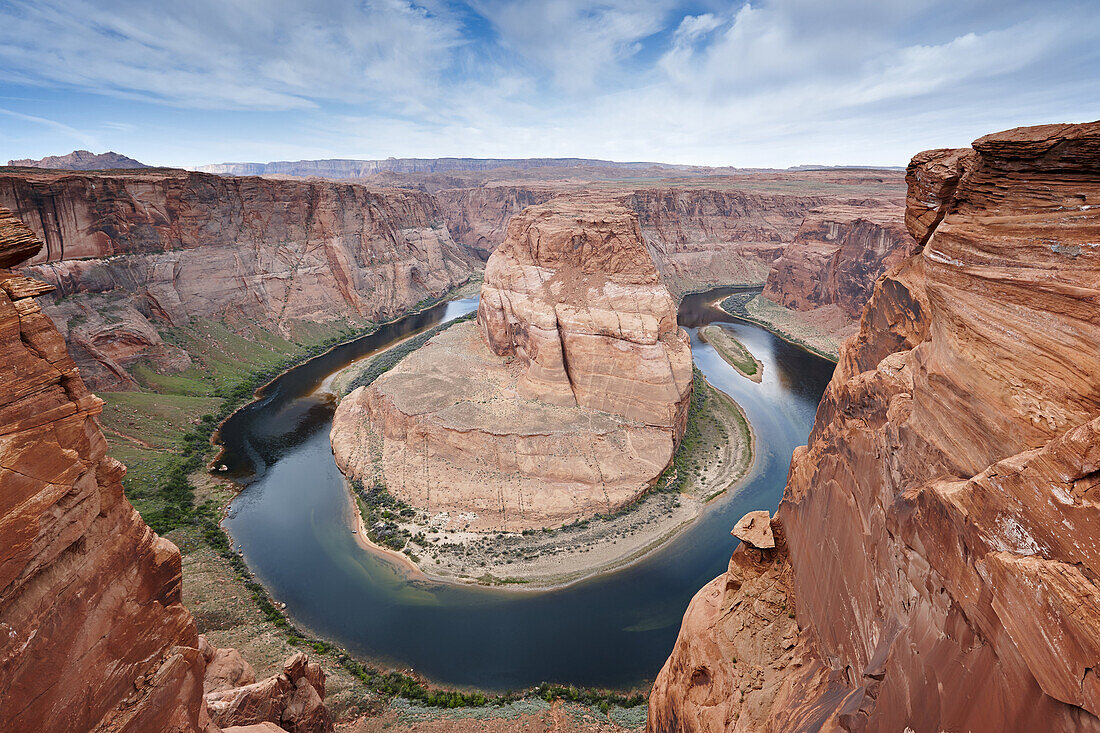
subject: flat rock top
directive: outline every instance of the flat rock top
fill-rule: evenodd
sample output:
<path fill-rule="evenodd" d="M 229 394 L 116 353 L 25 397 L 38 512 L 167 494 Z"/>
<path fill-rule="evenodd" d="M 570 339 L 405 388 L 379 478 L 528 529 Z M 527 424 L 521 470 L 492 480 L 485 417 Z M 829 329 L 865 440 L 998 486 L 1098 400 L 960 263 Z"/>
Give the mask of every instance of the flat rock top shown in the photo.
<path fill-rule="evenodd" d="M 606 433 L 632 423 L 624 418 L 591 409 L 559 406 L 520 396 L 517 387 L 524 368 L 518 363 L 507 363 L 490 351 L 481 338 L 475 323 L 461 323 L 443 331 L 373 383 L 372 387 L 391 399 L 398 410 L 409 415 L 432 414 L 432 418 L 444 427 L 458 431 L 476 429 L 491 433 L 536 434 L 577 431 Z"/>
<path fill-rule="evenodd" d="M 559 276 L 595 277 L 621 283 L 655 285 L 659 283 L 659 275 L 645 245 L 635 212 L 618 203 L 600 198 L 556 198 L 544 204 L 531 206 L 514 215 L 509 223 L 505 240 L 494 254 L 499 259 L 509 259 L 520 265 L 532 265 L 557 271 Z"/>
<path fill-rule="evenodd" d="M 775 547 L 774 535 L 771 528 L 769 511 L 760 510 L 747 513 L 736 524 L 731 534 L 746 543 L 760 549 L 770 549 Z"/>

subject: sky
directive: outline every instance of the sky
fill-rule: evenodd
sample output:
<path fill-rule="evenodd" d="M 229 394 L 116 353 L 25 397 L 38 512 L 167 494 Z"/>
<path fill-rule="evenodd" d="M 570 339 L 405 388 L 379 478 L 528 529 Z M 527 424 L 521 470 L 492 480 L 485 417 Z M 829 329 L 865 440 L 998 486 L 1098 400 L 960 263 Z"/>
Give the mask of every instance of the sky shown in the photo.
<path fill-rule="evenodd" d="M 232 161 L 408 157 L 582 157 L 748 167 L 782 167 L 801 164 L 902 165 L 923 148 L 964 146 L 983 134 L 1022 125 L 1100 120 L 1100 0 L 760 0 L 749 3 L 708 0 L 467 0 L 314 0 L 299 2 L 280 0 L 43 0 L 0 2 L 0 160 L 62 154 L 78 148 L 120 152 L 149 164 L 183 166 Z"/>

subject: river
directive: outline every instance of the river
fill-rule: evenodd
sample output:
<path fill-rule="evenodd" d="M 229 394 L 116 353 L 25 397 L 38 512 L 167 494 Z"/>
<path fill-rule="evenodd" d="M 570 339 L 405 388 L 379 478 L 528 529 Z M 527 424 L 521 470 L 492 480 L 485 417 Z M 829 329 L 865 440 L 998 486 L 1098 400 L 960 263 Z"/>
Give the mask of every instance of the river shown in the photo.
<path fill-rule="evenodd" d="M 410 580 L 406 571 L 389 558 L 363 550 L 349 530 L 353 507 L 350 493 L 333 460 L 328 438 L 335 402 L 321 386 L 332 372 L 409 334 L 476 309 L 476 298 L 453 301 L 404 319 L 291 370 L 264 389 L 257 400 L 231 417 L 219 432 L 230 476 L 246 486 L 232 503 L 224 524 L 255 574 L 298 624 L 367 660 L 413 669 L 436 683 L 496 692 L 548 682 L 631 690 L 652 680 L 672 649 L 686 605 L 697 590 L 724 571 L 736 542 L 728 532 L 745 511 L 777 509 L 793 449 L 807 439 L 817 404 L 832 373 L 833 364 L 789 344 L 754 325 L 736 321 L 708 304 L 733 288 L 686 296 L 680 307 L 679 323 L 690 332 L 694 361 L 714 386 L 732 396 L 744 409 L 757 437 L 757 457 L 752 473 L 737 489 L 713 501 L 701 517 L 673 540 L 633 565 L 555 590 L 519 591 Z M 696 336 L 698 327 L 711 322 L 725 322 L 765 366 L 759 385 L 741 376 Z"/>

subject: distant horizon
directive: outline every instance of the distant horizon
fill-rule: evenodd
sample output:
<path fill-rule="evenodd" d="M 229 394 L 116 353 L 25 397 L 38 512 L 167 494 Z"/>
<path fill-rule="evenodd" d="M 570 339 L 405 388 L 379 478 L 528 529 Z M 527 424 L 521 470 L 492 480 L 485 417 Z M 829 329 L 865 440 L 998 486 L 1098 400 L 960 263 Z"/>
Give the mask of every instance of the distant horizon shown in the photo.
<path fill-rule="evenodd" d="M 117 150 L 106 150 L 99 152 L 83 148 L 79 148 L 63 153 L 51 153 L 35 158 L 29 156 L 17 157 L 8 156 L 5 166 L 10 166 L 17 161 L 40 161 L 51 158 L 61 158 L 81 152 L 97 156 L 116 155 L 128 158 L 151 168 L 168 168 L 199 171 L 206 167 L 242 165 L 271 165 L 283 163 L 326 162 L 355 162 L 360 163 L 410 160 L 425 161 L 438 161 L 443 160 L 466 161 L 520 162 L 533 160 L 595 162 L 629 166 L 665 166 L 671 168 L 694 168 L 750 170 L 787 170 L 803 168 L 894 170 L 904 170 L 906 165 L 876 164 L 824 164 L 809 162 L 785 166 L 749 166 L 711 165 L 687 162 L 674 162 L 655 160 L 621 160 L 570 155 L 554 156 L 487 156 L 465 155 L 419 156 L 390 156 L 375 158 L 361 158 L 341 156 L 322 158 L 302 158 L 294 160 L 231 160 L 205 163 L 194 165 L 152 164 Z"/>

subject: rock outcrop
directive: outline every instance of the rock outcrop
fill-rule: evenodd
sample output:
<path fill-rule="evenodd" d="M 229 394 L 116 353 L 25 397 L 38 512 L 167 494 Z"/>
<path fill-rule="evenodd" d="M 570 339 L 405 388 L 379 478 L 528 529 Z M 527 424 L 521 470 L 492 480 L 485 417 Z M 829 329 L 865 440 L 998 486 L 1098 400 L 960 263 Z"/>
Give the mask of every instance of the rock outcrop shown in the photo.
<path fill-rule="evenodd" d="M 801 630 L 791 659 L 767 647 L 767 633 L 738 657 L 727 642 L 759 619 L 753 609 L 766 595 L 727 597 L 725 608 L 708 610 L 705 591 L 693 601 L 675 650 L 654 687 L 649 716 L 652 731 L 841 729 L 848 730 L 1100 730 L 1100 588 L 1100 511 L 1100 245 L 1100 123 L 1016 129 L 978 139 L 970 151 L 930 151 L 916 156 L 908 171 L 910 194 L 906 221 L 921 250 L 880 279 L 862 318 L 860 334 L 845 346 L 806 447 L 796 451 L 782 504 L 773 525 L 784 538 L 792 573 L 789 595 Z M 743 665 L 767 667 L 784 679 L 750 706 L 735 691 Z M 724 697 L 706 696 L 698 671 L 705 668 Z M 733 556 L 740 569 L 757 551 L 743 546 Z M 732 565 L 723 582 L 751 585 Z M 775 570 L 769 564 L 753 570 L 756 580 Z"/>
<path fill-rule="evenodd" d="M 95 419 L 103 403 L 87 391 L 59 333 L 30 296 L 42 293 L 26 279 L 3 270 L 0 285 L 0 336 L 4 341 L 0 366 L 0 498 L 0 628 L 4 641 L 0 651 L 0 726 L 5 731 L 166 730 L 202 730 L 205 708 L 202 698 L 203 663 L 193 620 L 180 601 L 181 563 L 177 548 L 153 534 L 122 495 L 123 466 L 106 455 L 107 445 Z"/>
<path fill-rule="evenodd" d="M 126 468 L 106 455 L 107 445 L 96 419 L 103 403 L 87 390 L 59 332 L 34 301 L 49 285 L 0 269 L 0 502 L 0 729 L 14 733 L 46 731 L 214 731 L 203 695 L 206 663 L 194 621 L 181 602 L 181 557 L 175 545 L 153 533 L 124 497 L 121 482 Z M 16 259 L 34 236 L 0 208 L 0 262 Z M 286 700 L 282 721 L 293 706 L 295 719 L 317 719 L 314 698 L 306 690 Z M 287 674 L 297 683 L 304 674 Z"/>
<path fill-rule="evenodd" d="M 331 717 L 323 704 L 325 692 L 325 674 L 318 664 L 309 661 L 305 654 L 297 653 L 286 660 L 280 673 L 258 682 L 250 665 L 234 649 L 216 649 L 200 637 L 200 646 L 207 664 L 205 679 L 205 702 L 213 723 L 227 730 L 233 730 L 233 726 L 274 724 L 287 733 L 326 733 L 334 729 Z"/>
<path fill-rule="evenodd" d="M 187 367 L 187 355 L 160 339 L 161 328 L 186 324 L 192 319 L 220 320 L 237 329 L 258 326 L 291 337 L 322 324 L 361 325 L 395 316 L 428 298 L 439 296 L 471 276 L 476 260 L 452 240 L 430 195 L 414 191 L 374 190 L 350 184 L 221 177 L 175 169 L 104 173 L 0 172 L 0 204 L 9 208 L 39 234 L 47 247 L 24 272 L 55 286 L 57 299 L 42 306 L 64 332 L 85 379 L 97 390 L 128 387 L 127 367 L 144 358 L 167 370 Z"/>
<path fill-rule="evenodd" d="M 652 485 L 670 462 L 685 424 L 692 382 L 691 352 L 685 333 L 677 329 L 675 303 L 658 278 L 631 211 L 603 202 L 556 199 L 546 205 L 531 207 L 512 219 L 507 240 L 488 261 L 477 324 L 461 324 L 444 331 L 372 384 L 352 392 L 340 403 L 333 421 L 332 444 L 339 467 L 363 483 L 381 482 L 398 498 L 435 514 L 446 512 L 476 530 L 517 530 L 557 525 L 594 514 L 611 512 L 630 502 Z"/>
<path fill-rule="evenodd" d="M 487 265 L 477 321 L 487 345 L 498 356 L 515 357 L 526 370 L 520 380 L 520 394 L 554 404 L 595 409 L 647 424 L 673 429 L 677 436 L 683 431 L 692 379 L 690 349 L 686 334 L 676 326 L 676 306 L 645 248 L 636 217 L 629 210 L 600 202 L 560 200 L 547 205 L 528 208 L 510 222 L 507 240 Z"/>

